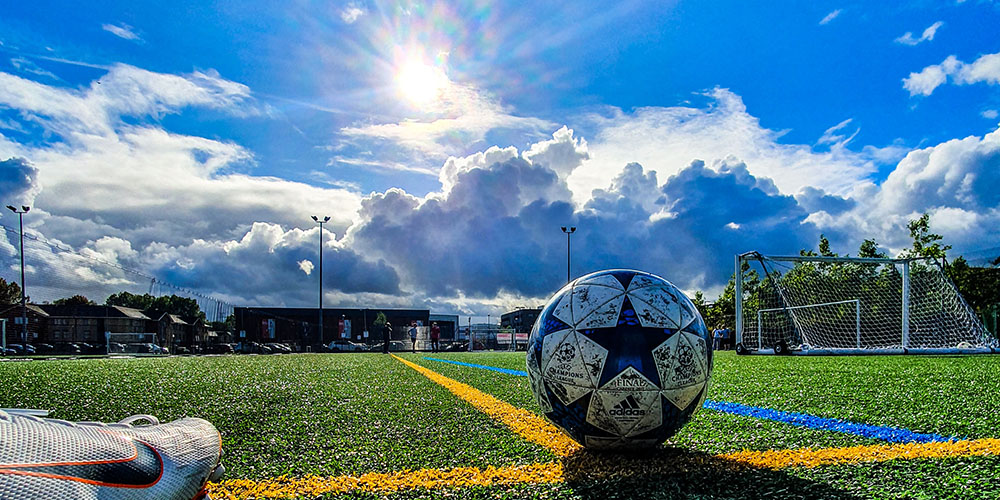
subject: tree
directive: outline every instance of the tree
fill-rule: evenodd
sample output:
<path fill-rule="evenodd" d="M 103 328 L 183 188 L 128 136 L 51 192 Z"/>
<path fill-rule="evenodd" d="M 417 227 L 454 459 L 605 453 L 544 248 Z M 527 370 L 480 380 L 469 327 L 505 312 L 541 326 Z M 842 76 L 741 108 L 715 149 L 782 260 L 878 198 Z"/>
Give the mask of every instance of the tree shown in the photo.
<path fill-rule="evenodd" d="M 111 306 L 117 305 L 152 312 L 156 315 L 167 313 L 187 317 L 195 317 L 204 321 L 208 320 L 195 299 L 173 295 L 157 297 L 149 294 L 138 295 L 123 291 L 108 297 L 105 304 Z"/>
<path fill-rule="evenodd" d="M 930 233 L 929 224 L 929 214 L 925 213 L 918 219 L 912 220 L 908 223 L 907 227 L 913 240 L 912 248 L 903 251 L 900 257 L 904 258 L 927 257 L 942 259 L 946 257 L 946 252 L 952 248 L 950 245 L 941 246 L 940 242 L 943 238 L 940 234 Z"/>
<path fill-rule="evenodd" d="M 9 305 L 20 304 L 21 300 L 21 288 L 17 283 L 12 281 L 8 283 L 7 281 L 0 277 L 0 305 Z"/>
<path fill-rule="evenodd" d="M 888 256 L 880 250 L 879 250 L 877 242 L 873 239 L 865 239 L 861 244 L 859 248 L 858 256 L 862 258 L 885 258 Z"/>
<path fill-rule="evenodd" d="M 64 306 L 81 305 L 97 305 L 95 302 L 82 295 L 78 294 L 68 298 L 55 299 L 51 304 L 59 306 L 66 305 Z"/>

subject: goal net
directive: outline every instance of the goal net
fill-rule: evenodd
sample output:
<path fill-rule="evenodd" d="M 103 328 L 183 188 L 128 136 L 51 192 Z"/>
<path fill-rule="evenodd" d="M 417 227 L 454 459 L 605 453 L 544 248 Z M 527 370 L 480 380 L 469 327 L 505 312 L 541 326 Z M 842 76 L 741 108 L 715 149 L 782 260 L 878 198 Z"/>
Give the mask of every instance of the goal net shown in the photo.
<path fill-rule="evenodd" d="M 944 273 L 936 259 L 906 259 L 794 256 L 767 256 L 751 252 L 736 257 L 736 340 L 740 351 L 781 353 L 787 351 L 813 354 L 995 352 L 999 346 Z"/>

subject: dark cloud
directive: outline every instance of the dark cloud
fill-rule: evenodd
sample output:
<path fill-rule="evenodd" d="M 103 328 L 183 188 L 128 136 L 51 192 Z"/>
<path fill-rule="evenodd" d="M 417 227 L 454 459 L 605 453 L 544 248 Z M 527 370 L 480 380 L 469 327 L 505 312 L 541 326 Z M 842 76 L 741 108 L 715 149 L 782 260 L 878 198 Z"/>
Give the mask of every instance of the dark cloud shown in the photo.
<path fill-rule="evenodd" d="M 178 286 L 213 290 L 231 296 L 241 296 L 252 302 L 256 300 L 262 305 L 300 305 L 315 302 L 318 289 L 318 234 L 316 229 L 309 231 L 291 230 L 287 232 L 275 225 L 256 222 L 241 241 L 224 244 L 197 242 L 187 247 L 170 251 L 171 259 L 154 268 L 153 273 Z M 324 292 L 395 294 L 400 294 L 399 277 L 395 271 L 382 260 L 373 261 L 364 258 L 351 249 L 331 243 L 329 232 L 325 239 L 323 262 Z M 298 263 L 308 261 L 309 275 Z"/>
<path fill-rule="evenodd" d="M 566 237 L 558 227 L 573 224 L 579 229 L 572 237 L 573 276 L 606 268 L 631 267 L 658 273 L 687 289 L 722 286 L 731 271 L 734 253 L 750 250 L 774 251 L 803 248 L 816 238 L 815 228 L 804 221 L 808 213 L 790 196 L 781 195 L 769 179 L 754 178 L 743 163 L 727 162 L 716 171 L 696 161 L 658 187 L 655 172 L 645 172 L 640 164 L 628 164 L 606 189 L 594 190 L 592 200 L 576 211 L 569 201 L 570 196 L 556 172 L 519 157 L 458 173 L 450 193 L 423 202 L 396 189 L 370 196 L 362 204 L 362 221 L 350 230 L 346 242 L 359 252 L 379 255 L 399 271 L 407 283 L 428 295 L 490 297 L 505 291 L 528 297 L 545 297 L 566 282 Z"/>

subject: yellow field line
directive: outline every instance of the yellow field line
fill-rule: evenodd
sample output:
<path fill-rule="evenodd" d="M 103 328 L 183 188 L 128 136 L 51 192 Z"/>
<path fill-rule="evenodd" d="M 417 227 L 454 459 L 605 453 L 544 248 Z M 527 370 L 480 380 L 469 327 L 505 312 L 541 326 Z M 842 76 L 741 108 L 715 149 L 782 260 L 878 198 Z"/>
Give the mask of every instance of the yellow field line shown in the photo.
<path fill-rule="evenodd" d="M 868 462 L 881 462 L 899 459 L 921 459 L 966 456 L 1000 455 L 1000 439 L 989 439 L 923 443 L 860 446 L 843 448 L 753 451 L 744 451 L 720 455 L 720 458 L 736 461 L 754 467 L 777 469 L 789 467 L 815 467 L 823 465 Z"/>
<path fill-rule="evenodd" d="M 491 467 L 485 468 L 465 467 L 446 470 L 426 469 L 385 473 L 372 473 L 356 476 L 288 478 L 284 476 L 263 481 L 241 480 L 229 480 L 210 485 L 209 492 L 213 499 L 241 500 L 255 498 L 280 498 L 313 497 L 328 493 L 343 493 L 355 491 L 365 491 L 387 493 L 403 489 L 484 486 L 512 484 L 564 482 L 561 465 L 557 463 L 545 463 L 497 468 Z"/>
<path fill-rule="evenodd" d="M 393 355 L 393 357 L 435 382 L 443 386 L 455 395 L 469 403 L 492 418 L 510 427 L 513 431 L 527 440 L 545 447 L 558 456 L 567 456 L 583 448 L 560 430 L 542 417 L 525 409 L 518 408 L 470 386 L 451 379 L 429 369 Z"/>
<path fill-rule="evenodd" d="M 899 459 L 929 459 L 962 456 L 1000 455 L 1000 439 L 987 439 L 916 444 L 894 444 L 840 448 L 755 451 L 744 451 L 713 456 L 681 451 L 674 456 L 651 457 L 643 459 L 617 455 L 606 457 L 589 453 L 543 418 L 416 364 L 397 357 L 402 362 L 509 427 L 524 438 L 547 448 L 562 458 L 557 462 L 501 467 L 409 470 L 386 473 L 372 473 L 356 476 L 277 478 L 259 481 L 237 479 L 210 484 L 209 491 L 213 498 L 236 500 L 263 498 L 313 497 L 327 493 L 366 491 L 387 493 L 404 489 L 482 486 L 563 482 L 568 478 L 582 480 L 640 475 L 645 476 L 674 473 L 684 468 L 713 467 L 737 468 L 746 467 L 779 469 L 790 467 L 814 467 L 833 464 L 882 462 Z"/>

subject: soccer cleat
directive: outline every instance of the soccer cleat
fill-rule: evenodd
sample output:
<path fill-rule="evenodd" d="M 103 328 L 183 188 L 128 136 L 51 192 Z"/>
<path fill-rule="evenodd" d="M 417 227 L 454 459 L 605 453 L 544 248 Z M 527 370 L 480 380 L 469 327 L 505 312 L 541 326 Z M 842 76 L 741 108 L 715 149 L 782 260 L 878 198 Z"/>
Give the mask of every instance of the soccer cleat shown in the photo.
<path fill-rule="evenodd" d="M 217 481 L 225 470 L 219 462 L 222 453 L 220 434 L 210 422 L 196 418 L 186 418 L 163 424 L 149 415 L 137 415 L 113 424 L 94 422 L 73 423 L 61 420 L 42 418 L 47 412 L 36 410 L 11 410 L 0 410 L 0 499 L 75 499 L 128 500 L 136 499 L 199 500 L 208 498 L 205 488 L 208 481 Z M 142 420 L 148 421 L 150 425 L 133 425 Z"/>

